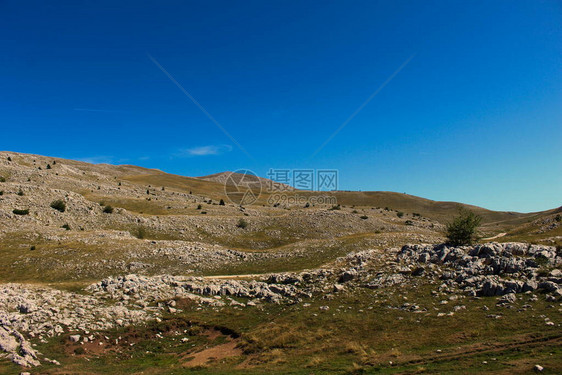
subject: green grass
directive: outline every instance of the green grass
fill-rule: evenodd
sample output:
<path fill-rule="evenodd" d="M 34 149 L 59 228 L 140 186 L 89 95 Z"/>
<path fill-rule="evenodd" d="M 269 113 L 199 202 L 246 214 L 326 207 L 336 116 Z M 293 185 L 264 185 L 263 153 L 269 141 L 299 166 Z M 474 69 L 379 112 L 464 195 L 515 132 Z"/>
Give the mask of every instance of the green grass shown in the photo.
<path fill-rule="evenodd" d="M 46 356 L 60 358 L 63 372 L 80 369 L 85 373 L 99 373 L 122 374 L 143 372 L 153 374 L 187 374 L 194 370 L 181 367 L 183 354 L 193 349 L 168 336 L 161 340 L 153 337 L 154 332 L 165 332 L 164 327 L 182 321 L 197 327 L 223 327 L 240 335 L 239 344 L 244 353 L 240 356 L 210 363 L 196 372 L 206 374 L 224 374 L 229 373 L 252 374 L 276 373 L 295 374 L 324 373 L 479 373 L 485 371 L 528 372 L 535 363 L 541 363 L 550 374 L 562 371 L 562 364 L 558 359 L 562 352 L 561 341 L 562 333 L 559 328 L 545 326 L 540 314 L 546 314 L 556 321 L 560 319 L 560 312 L 549 308 L 542 298 L 533 303 L 535 310 L 517 311 L 527 300 L 516 302 L 516 308 L 497 307 L 495 298 L 461 300 L 445 307 L 440 306 L 442 311 L 450 311 L 455 304 L 465 304 L 469 309 L 458 312 L 452 317 L 437 317 L 433 309 L 441 298 L 431 297 L 429 291 L 435 287 L 422 283 L 416 287 L 400 286 L 395 289 L 399 296 L 388 299 L 386 292 L 357 288 L 349 295 L 339 294 L 333 299 L 314 298 L 303 300 L 311 306 L 263 304 L 263 308 L 230 308 L 198 310 L 196 305 L 182 306 L 184 312 L 157 323 L 132 328 L 142 340 L 125 354 L 109 353 L 86 361 L 83 357 L 63 356 L 60 338 L 38 347 Z M 405 297 L 428 309 L 431 315 L 419 314 L 387 308 L 402 303 Z M 193 329 L 189 343 L 201 349 L 224 342 L 224 338 L 211 343 L 200 335 L 201 330 Z M 62 371 L 45 365 L 40 371 L 48 374 Z M 111 337 L 126 335 L 126 328 L 108 333 Z M 487 314 L 502 314 L 502 319 L 487 318 Z M 331 308 L 327 311 L 320 311 L 319 307 L 325 305 Z M 483 305 L 490 307 L 489 312 L 482 309 Z"/>

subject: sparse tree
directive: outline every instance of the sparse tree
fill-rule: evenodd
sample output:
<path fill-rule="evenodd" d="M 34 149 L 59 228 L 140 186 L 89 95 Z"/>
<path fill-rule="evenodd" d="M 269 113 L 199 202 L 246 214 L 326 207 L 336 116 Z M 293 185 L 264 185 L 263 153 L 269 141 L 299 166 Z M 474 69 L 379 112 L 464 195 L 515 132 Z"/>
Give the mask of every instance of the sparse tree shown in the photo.
<path fill-rule="evenodd" d="M 66 205 L 64 201 L 60 200 L 56 200 L 51 203 L 50 207 L 59 211 L 60 212 L 65 212 L 66 208 Z"/>
<path fill-rule="evenodd" d="M 50 170 L 51 169 L 51 165 L 49 164 L 47 164 L 46 169 Z"/>
<path fill-rule="evenodd" d="M 446 236 L 448 240 L 448 244 L 455 246 L 470 245 L 476 240 L 476 230 L 481 222 L 482 218 L 466 208 L 461 207 L 459 210 L 459 215 L 453 219 L 454 220 L 446 225 Z"/>
<path fill-rule="evenodd" d="M 241 218 L 238 222 L 237 225 L 238 228 L 245 229 L 248 225 L 248 224 L 245 220 Z"/>

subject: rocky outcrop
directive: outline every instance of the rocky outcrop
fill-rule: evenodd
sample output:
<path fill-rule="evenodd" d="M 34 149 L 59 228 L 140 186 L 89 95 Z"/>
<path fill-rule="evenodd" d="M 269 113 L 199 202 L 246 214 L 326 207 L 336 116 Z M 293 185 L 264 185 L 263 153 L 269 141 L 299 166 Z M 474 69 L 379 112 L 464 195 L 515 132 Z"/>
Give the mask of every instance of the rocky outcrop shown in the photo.
<path fill-rule="evenodd" d="M 397 253 L 397 260 L 404 263 L 433 264 L 442 267 L 440 278 L 449 283 L 453 283 L 473 295 L 490 296 L 500 296 L 512 293 L 521 293 L 541 289 L 562 297 L 562 290 L 560 286 L 562 278 L 539 275 L 540 266 L 559 267 L 562 263 L 562 258 L 556 251 L 554 247 L 521 243 L 488 243 L 474 246 L 456 247 L 449 247 L 445 245 L 406 245 Z"/>

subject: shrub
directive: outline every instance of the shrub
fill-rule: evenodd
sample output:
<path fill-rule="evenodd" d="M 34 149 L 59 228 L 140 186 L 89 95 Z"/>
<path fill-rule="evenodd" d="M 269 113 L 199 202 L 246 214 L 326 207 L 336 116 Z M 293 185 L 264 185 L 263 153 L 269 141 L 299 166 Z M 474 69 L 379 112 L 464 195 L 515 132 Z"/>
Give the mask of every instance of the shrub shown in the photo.
<path fill-rule="evenodd" d="M 71 230 L 71 226 L 70 228 L 69 224 L 65 224 L 60 227 L 67 230 L 67 231 Z"/>
<path fill-rule="evenodd" d="M 36 246 L 34 245 L 30 247 L 30 249 L 31 251 L 36 250 Z"/>
<path fill-rule="evenodd" d="M 447 224 L 446 229 L 446 236 L 448 240 L 448 244 L 455 246 L 468 245 L 472 244 L 475 240 L 476 232 L 477 227 L 480 225 L 482 218 L 466 208 L 460 208 L 458 216 L 454 218 L 452 222 Z"/>
<path fill-rule="evenodd" d="M 8 156 L 7 159 L 10 163 L 12 160 L 10 156 Z"/>
<path fill-rule="evenodd" d="M 134 231 L 133 236 L 134 236 L 139 239 L 143 239 L 145 238 L 147 234 L 146 233 L 146 229 L 143 227 L 140 226 Z"/>
<path fill-rule="evenodd" d="M 241 220 L 240 218 L 237 224 L 237 227 L 243 229 L 247 228 L 248 224 L 242 217 Z"/>
<path fill-rule="evenodd" d="M 0 195 L 1 197 L 4 193 L 4 191 L 0 191 Z"/>
<path fill-rule="evenodd" d="M 201 211 L 201 214 L 207 214 L 207 212 L 205 211 Z"/>
<path fill-rule="evenodd" d="M 364 215 L 359 217 L 364 220 L 368 219 L 368 216 Z"/>
<path fill-rule="evenodd" d="M 5 177 L 1 176 L 0 177 L 0 182 L 6 182 L 6 181 Z"/>
<path fill-rule="evenodd" d="M 108 205 L 104 207 L 103 212 L 103 213 L 107 213 L 109 214 L 113 213 L 114 210 L 112 206 Z"/>
<path fill-rule="evenodd" d="M 29 213 L 29 209 L 14 209 L 12 212 L 17 215 L 28 215 Z"/>
<path fill-rule="evenodd" d="M 559 214 L 558 213 L 555 217 L 555 220 L 558 222 L 562 221 L 562 216 Z"/>
<path fill-rule="evenodd" d="M 202 205 L 200 203 L 197 207 L 197 210 L 201 210 L 202 209 Z"/>
<path fill-rule="evenodd" d="M 51 169 L 51 165 L 49 164 L 47 164 L 46 169 L 50 170 Z"/>
<path fill-rule="evenodd" d="M 59 211 L 60 212 L 65 212 L 66 208 L 66 205 L 64 201 L 60 200 L 56 200 L 51 203 L 50 207 Z"/>
<path fill-rule="evenodd" d="M 411 220 L 406 220 L 405 223 L 405 225 L 411 226 L 413 225 L 413 221 Z"/>
<path fill-rule="evenodd" d="M 85 350 L 82 346 L 78 347 L 74 349 L 74 353 L 77 355 L 81 355 L 85 354 Z"/>
<path fill-rule="evenodd" d="M 400 218 L 402 218 L 404 216 L 404 212 L 397 212 L 397 216 Z"/>
<path fill-rule="evenodd" d="M 225 203 L 223 199 L 220 199 L 219 204 L 221 206 L 225 206 Z"/>
<path fill-rule="evenodd" d="M 25 195 L 23 191 L 20 189 L 17 194 L 19 196 L 24 196 Z"/>
<path fill-rule="evenodd" d="M 56 165 L 56 160 L 55 160 L 51 163 L 54 165 Z"/>
<path fill-rule="evenodd" d="M 353 214 L 357 214 L 359 212 L 357 210 L 353 210 L 352 212 Z"/>
<path fill-rule="evenodd" d="M 329 210 L 341 210 L 341 206 L 339 204 L 337 205 L 332 206 Z"/>

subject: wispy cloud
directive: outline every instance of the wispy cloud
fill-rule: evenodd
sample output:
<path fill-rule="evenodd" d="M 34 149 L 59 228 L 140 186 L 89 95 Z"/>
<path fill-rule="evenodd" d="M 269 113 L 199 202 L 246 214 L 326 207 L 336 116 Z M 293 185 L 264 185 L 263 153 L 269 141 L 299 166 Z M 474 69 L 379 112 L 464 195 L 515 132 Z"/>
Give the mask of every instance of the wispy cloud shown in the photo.
<path fill-rule="evenodd" d="M 220 155 L 232 151 L 232 146 L 228 145 L 209 145 L 205 146 L 201 146 L 185 149 L 180 150 L 180 151 L 174 155 L 180 157 L 193 156 L 199 156 Z"/>
<path fill-rule="evenodd" d="M 74 160 L 80 161 L 93 164 L 113 164 L 115 161 L 113 157 L 109 156 L 100 155 L 98 156 L 82 157 L 78 158 L 74 158 Z"/>

